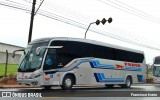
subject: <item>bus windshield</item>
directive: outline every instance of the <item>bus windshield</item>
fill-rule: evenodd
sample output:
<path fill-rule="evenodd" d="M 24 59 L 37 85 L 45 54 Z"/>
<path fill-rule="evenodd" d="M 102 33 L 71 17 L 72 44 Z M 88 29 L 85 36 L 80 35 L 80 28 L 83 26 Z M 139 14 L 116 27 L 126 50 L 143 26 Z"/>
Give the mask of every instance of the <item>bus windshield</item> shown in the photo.
<path fill-rule="evenodd" d="M 46 43 L 38 43 L 40 44 L 36 43 L 35 44 L 29 45 L 28 46 L 25 50 L 25 54 L 26 53 L 22 59 L 21 63 L 18 69 L 19 72 L 32 72 L 40 68 L 41 66 L 41 65 L 46 48 L 45 50 L 45 48 L 41 50 L 40 56 L 39 54 L 37 57 L 36 52 L 37 47 L 41 46 L 45 46 L 48 44 Z"/>
<path fill-rule="evenodd" d="M 160 66 L 154 66 L 153 69 L 153 75 L 157 77 L 160 76 Z"/>

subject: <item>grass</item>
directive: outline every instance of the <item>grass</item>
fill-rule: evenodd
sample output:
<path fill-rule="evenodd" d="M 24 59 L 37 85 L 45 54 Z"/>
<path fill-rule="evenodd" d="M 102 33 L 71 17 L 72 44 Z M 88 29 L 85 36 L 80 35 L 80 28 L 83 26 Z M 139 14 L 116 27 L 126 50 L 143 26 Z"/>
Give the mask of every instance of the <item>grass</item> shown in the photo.
<path fill-rule="evenodd" d="M 153 78 L 153 76 L 152 72 L 148 72 L 148 78 Z M 147 76 L 147 75 L 146 74 L 146 76 Z"/>
<path fill-rule="evenodd" d="M 8 64 L 7 69 L 7 76 L 11 75 L 16 76 L 17 74 L 18 65 L 16 64 Z M 4 76 L 5 74 L 5 64 L 0 64 L 0 76 Z"/>

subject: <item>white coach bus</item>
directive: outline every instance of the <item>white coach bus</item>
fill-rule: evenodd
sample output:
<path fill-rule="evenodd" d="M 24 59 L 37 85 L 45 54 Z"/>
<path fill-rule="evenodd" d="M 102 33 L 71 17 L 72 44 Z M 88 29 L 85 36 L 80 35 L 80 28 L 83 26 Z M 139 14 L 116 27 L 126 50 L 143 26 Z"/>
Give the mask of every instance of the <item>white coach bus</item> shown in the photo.
<path fill-rule="evenodd" d="M 128 88 L 134 83 L 144 83 L 145 81 L 146 66 L 145 61 L 144 53 L 141 51 L 131 49 L 113 45 L 85 39 L 69 38 L 44 38 L 40 39 L 30 42 L 24 50 L 24 54 L 18 68 L 17 80 L 18 84 L 25 85 L 35 85 L 42 86 L 46 88 L 49 88 L 55 85 L 61 86 L 62 89 L 71 89 L 73 85 L 104 85 L 108 87 L 112 87 L 116 84 L 122 87 Z M 14 55 L 16 51 L 12 54 Z"/>
<path fill-rule="evenodd" d="M 155 83 L 160 83 L 160 56 L 158 56 L 154 58 L 152 68 L 153 66 L 153 77 L 154 75 L 153 80 Z"/>

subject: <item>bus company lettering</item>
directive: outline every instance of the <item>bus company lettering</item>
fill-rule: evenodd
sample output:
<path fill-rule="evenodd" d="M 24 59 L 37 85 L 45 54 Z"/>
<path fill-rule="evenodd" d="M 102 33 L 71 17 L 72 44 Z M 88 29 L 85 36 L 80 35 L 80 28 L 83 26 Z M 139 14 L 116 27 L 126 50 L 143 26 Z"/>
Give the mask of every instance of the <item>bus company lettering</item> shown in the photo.
<path fill-rule="evenodd" d="M 132 63 L 125 62 L 125 66 L 136 67 L 141 67 L 140 64 Z"/>

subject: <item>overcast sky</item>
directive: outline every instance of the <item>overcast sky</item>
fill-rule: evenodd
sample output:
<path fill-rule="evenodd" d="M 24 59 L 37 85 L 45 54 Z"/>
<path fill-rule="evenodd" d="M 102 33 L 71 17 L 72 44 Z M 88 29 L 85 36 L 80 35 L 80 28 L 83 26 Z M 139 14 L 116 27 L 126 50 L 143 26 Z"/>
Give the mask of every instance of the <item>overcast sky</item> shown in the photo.
<path fill-rule="evenodd" d="M 99 41 L 113 44 L 135 49 L 144 51 L 145 53 L 147 63 L 152 63 L 155 56 L 160 55 L 160 50 L 154 50 L 156 49 L 160 49 L 160 43 L 159 39 L 160 35 L 160 8 L 159 3 L 160 5 L 160 0 L 45 0 L 36 15 L 34 21 L 32 40 L 39 38 L 48 37 L 69 37 L 84 38 L 84 34 L 90 22 L 94 22 L 98 19 L 101 20 L 104 18 L 108 19 L 109 17 L 113 17 L 113 22 L 109 24 L 107 23 L 104 25 L 100 24 L 99 26 L 91 25 L 90 30 L 87 34 L 87 39 L 90 39 Z M 25 47 L 27 45 L 29 29 L 30 19 L 30 12 L 22 10 L 10 8 L 3 5 L 0 5 L 0 42 L 21 46 Z M 20 4 L 22 7 L 26 7 L 25 9 L 31 10 L 32 0 L 0 0 L 0 4 L 7 3 L 16 5 Z M 39 5 L 42 0 L 37 0 L 36 8 Z M 153 49 L 146 48 L 141 45 L 148 46 Z M 45 14 L 47 16 L 41 16 Z M 69 24 L 63 23 L 68 22 Z M 136 46 L 140 44 L 141 46 Z"/>

